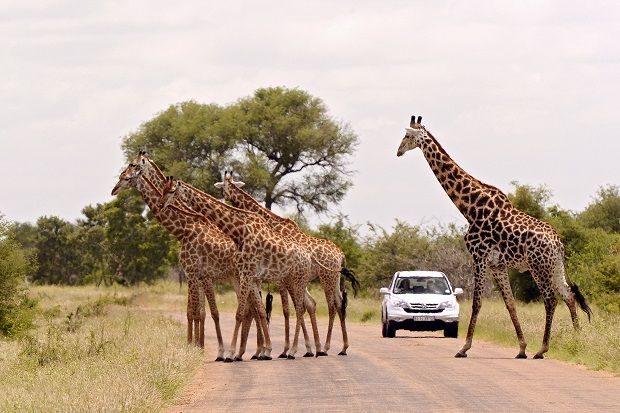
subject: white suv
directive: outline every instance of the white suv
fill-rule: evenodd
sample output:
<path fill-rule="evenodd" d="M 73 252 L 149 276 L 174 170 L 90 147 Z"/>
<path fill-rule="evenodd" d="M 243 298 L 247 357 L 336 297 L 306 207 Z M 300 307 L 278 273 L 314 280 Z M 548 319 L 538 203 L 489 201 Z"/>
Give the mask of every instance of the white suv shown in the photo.
<path fill-rule="evenodd" d="M 394 338 L 397 329 L 403 329 L 411 331 L 434 331 L 443 329 L 445 337 L 457 338 L 458 334 L 459 306 L 455 296 L 463 293 L 461 287 L 453 290 L 448 279 L 442 272 L 432 271 L 399 271 L 394 274 L 389 288 L 381 288 L 379 292 L 383 295 L 382 310 L 382 337 Z"/>

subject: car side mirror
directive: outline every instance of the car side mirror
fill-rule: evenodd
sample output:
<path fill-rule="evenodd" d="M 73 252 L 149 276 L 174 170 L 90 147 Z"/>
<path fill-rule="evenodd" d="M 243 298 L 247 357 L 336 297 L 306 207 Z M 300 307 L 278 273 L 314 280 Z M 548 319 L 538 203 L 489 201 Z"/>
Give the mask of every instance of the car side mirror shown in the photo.
<path fill-rule="evenodd" d="M 454 295 L 458 295 L 463 294 L 463 289 L 461 288 L 455 288 L 454 291 Z"/>
<path fill-rule="evenodd" d="M 379 292 L 381 293 L 379 294 L 386 295 L 390 293 L 388 288 L 382 287 L 384 288 L 380 288 Z"/>

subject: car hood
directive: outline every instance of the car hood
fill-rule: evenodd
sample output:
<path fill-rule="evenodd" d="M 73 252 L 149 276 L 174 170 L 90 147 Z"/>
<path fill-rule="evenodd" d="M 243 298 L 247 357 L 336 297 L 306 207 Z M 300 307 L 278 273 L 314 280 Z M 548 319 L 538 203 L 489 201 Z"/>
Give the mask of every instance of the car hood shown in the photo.
<path fill-rule="evenodd" d="M 401 299 L 409 303 L 437 304 L 439 304 L 442 302 L 455 299 L 453 295 L 431 294 L 393 294 L 393 296 Z"/>

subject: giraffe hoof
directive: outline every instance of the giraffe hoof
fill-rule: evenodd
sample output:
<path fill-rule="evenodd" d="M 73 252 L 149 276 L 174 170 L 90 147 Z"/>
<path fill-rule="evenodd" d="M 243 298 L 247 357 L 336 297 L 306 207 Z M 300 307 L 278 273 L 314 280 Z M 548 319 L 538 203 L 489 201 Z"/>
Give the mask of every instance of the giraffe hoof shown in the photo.
<path fill-rule="evenodd" d="M 466 358 L 467 356 L 467 354 L 465 353 L 461 353 L 459 350 L 459 353 L 458 351 L 454 357 L 457 358 Z"/>
<path fill-rule="evenodd" d="M 327 356 L 328 356 L 328 353 L 323 351 L 318 352 L 316 353 L 316 357 Z"/>
<path fill-rule="evenodd" d="M 222 362 L 226 360 L 221 356 L 219 356 L 213 361 L 218 362 Z"/>
<path fill-rule="evenodd" d="M 295 356 L 291 355 L 287 355 L 287 359 L 292 360 L 296 359 L 295 358 Z"/>
<path fill-rule="evenodd" d="M 538 354 L 536 354 L 532 357 L 535 359 L 544 359 L 544 355 L 542 354 L 537 353 Z"/>
<path fill-rule="evenodd" d="M 286 359 L 287 358 L 287 354 L 285 353 L 283 353 L 279 355 L 278 358 L 282 359 Z"/>
<path fill-rule="evenodd" d="M 242 357 L 238 356 L 236 356 L 233 360 L 233 361 L 238 362 L 243 361 Z"/>
<path fill-rule="evenodd" d="M 527 355 L 524 353 L 520 353 L 514 358 L 517 359 L 527 359 Z M 533 357 L 536 358 L 536 356 Z"/>
<path fill-rule="evenodd" d="M 344 351 L 342 351 L 337 354 L 341 356 L 345 356 L 347 355 L 346 351 L 342 350 Z M 326 353 L 325 355 L 327 355 Z"/>
<path fill-rule="evenodd" d="M 254 355 L 250 358 L 253 360 L 257 360 L 260 358 L 258 357 L 260 356 Z"/>
<path fill-rule="evenodd" d="M 233 359 L 229 357 L 228 357 L 224 359 L 224 362 L 227 363 L 232 363 L 233 361 Z"/>
<path fill-rule="evenodd" d="M 306 352 L 303 357 L 314 357 L 314 354 L 311 352 Z"/>
<path fill-rule="evenodd" d="M 262 361 L 271 360 L 272 360 L 272 357 L 271 356 L 263 355 L 259 357 L 258 360 Z"/>

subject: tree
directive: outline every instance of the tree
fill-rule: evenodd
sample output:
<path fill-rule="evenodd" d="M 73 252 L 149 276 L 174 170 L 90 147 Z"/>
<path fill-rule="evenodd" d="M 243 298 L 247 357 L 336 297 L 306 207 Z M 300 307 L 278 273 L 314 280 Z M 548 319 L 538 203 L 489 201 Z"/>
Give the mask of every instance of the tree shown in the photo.
<path fill-rule="evenodd" d="M 318 227 L 316 231 L 310 231 L 310 235 L 330 240 L 340 247 L 345 255 L 347 267 L 356 270 L 359 266 L 362 259 L 363 251 L 358 239 L 357 229 L 348 224 L 346 216 L 339 215 L 333 224 L 323 224 Z"/>
<path fill-rule="evenodd" d="M 145 214 L 145 206 L 141 198 L 131 191 L 121 191 L 114 200 L 103 206 L 103 215 L 106 227 L 106 238 L 109 245 L 109 269 L 120 278 L 131 284 L 137 284 L 141 282 L 150 283 L 164 276 L 170 264 L 170 252 L 175 242 L 169 233 L 149 214 Z"/>
<path fill-rule="evenodd" d="M 134 159 L 140 150 L 147 150 L 148 154 L 169 174 L 189 182 L 213 195 L 220 195 L 220 191 L 215 188 L 213 184 L 221 180 L 221 174 L 232 155 L 232 151 L 237 144 L 237 138 L 231 129 L 230 115 L 221 107 L 215 104 L 204 105 L 191 100 L 170 106 L 150 120 L 142 124 L 137 131 L 125 137 L 121 145 L 128 161 Z"/>
<path fill-rule="evenodd" d="M 80 246 L 76 239 L 76 229 L 74 225 L 56 216 L 44 217 L 37 219 L 37 234 L 35 244 L 38 263 L 38 269 L 33 275 L 33 280 L 40 283 L 63 284 L 74 284 L 80 281 Z"/>
<path fill-rule="evenodd" d="M 139 150 L 144 149 L 166 172 L 187 181 L 213 195 L 222 195 L 212 185 L 221 179 L 222 170 L 233 168 L 246 184 L 245 189 L 265 202 L 265 207 L 295 205 L 299 212 L 309 208 L 317 212 L 325 212 L 330 204 L 341 200 L 352 183 L 348 180 L 347 157 L 354 152 L 358 138 L 348 125 L 332 120 L 323 101 L 301 90 L 275 87 L 258 89 L 254 94 L 226 107 L 213 104 L 205 105 L 190 101 L 171 106 L 143 125 L 136 132 L 124 137 L 123 146 L 128 161 L 133 159 Z"/>
<path fill-rule="evenodd" d="M 618 186 L 612 185 L 599 188 L 596 196 L 591 204 L 579 215 L 579 219 L 586 227 L 593 228 L 600 228 L 609 232 L 620 233 L 620 190 Z"/>
<path fill-rule="evenodd" d="M 342 199 L 351 185 L 346 168 L 346 157 L 354 152 L 358 138 L 348 125 L 337 122 L 330 118 L 325 103 L 302 90 L 277 87 L 258 89 L 252 97 L 244 98 L 230 108 L 236 127 L 230 129 L 235 131 L 241 143 L 243 159 L 236 163 L 249 189 L 262 198 L 269 209 L 275 204 L 284 205 L 292 202 L 301 213 L 307 206 L 316 212 L 326 212 L 329 203 L 336 203 Z"/>
<path fill-rule="evenodd" d="M 12 336 L 22 333 L 31 327 L 34 316 L 35 302 L 27 296 L 24 281 L 29 274 L 34 270 L 34 261 L 31 255 L 14 240 L 10 227 L 0 214 L 0 335 Z"/>

